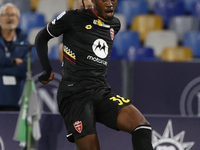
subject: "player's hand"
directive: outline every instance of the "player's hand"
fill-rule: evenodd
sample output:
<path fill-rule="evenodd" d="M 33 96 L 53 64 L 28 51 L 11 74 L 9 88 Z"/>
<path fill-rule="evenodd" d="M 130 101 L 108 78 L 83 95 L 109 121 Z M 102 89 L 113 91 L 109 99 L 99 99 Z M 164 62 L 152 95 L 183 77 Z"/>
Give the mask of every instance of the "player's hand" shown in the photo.
<path fill-rule="evenodd" d="M 50 73 L 46 71 L 43 71 L 42 75 L 38 77 L 39 81 L 43 84 L 46 84 L 53 80 L 54 76 L 53 72 L 50 72 Z"/>

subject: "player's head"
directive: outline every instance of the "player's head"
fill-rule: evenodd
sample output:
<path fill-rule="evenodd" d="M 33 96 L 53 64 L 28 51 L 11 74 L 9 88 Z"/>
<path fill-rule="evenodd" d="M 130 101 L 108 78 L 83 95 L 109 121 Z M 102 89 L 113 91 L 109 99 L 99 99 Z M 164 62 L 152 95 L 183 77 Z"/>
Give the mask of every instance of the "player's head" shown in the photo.
<path fill-rule="evenodd" d="M 94 5 L 94 10 L 96 14 L 97 12 L 97 15 L 101 17 L 107 21 L 112 19 L 114 15 L 115 10 L 117 5 L 117 0 L 92 0 L 92 1 Z"/>
<path fill-rule="evenodd" d="M 16 29 L 18 25 L 19 21 L 20 13 L 19 9 L 13 4 L 12 3 L 8 3 L 3 5 L 2 5 L 0 9 L 0 24 L 2 29 L 11 30 Z"/>
<path fill-rule="evenodd" d="M 84 8 L 82 0 L 76 0 L 75 5 L 75 9 L 80 9 Z M 84 0 L 85 9 L 91 8 L 93 5 L 94 4 L 90 1 L 92 0 Z"/>

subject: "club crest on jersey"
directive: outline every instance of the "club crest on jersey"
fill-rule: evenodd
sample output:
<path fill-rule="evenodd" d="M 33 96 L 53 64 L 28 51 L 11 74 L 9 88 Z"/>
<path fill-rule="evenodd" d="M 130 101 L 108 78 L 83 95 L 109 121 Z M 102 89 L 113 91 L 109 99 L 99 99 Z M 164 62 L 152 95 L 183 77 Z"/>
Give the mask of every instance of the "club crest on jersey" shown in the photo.
<path fill-rule="evenodd" d="M 114 40 L 114 29 L 112 27 L 110 30 L 110 35 L 112 40 Z"/>
<path fill-rule="evenodd" d="M 82 123 L 82 121 L 77 121 L 72 125 L 74 125 L 74 129 L 75 128 L 77 132 L 81 133 L 83 128 Z"/>

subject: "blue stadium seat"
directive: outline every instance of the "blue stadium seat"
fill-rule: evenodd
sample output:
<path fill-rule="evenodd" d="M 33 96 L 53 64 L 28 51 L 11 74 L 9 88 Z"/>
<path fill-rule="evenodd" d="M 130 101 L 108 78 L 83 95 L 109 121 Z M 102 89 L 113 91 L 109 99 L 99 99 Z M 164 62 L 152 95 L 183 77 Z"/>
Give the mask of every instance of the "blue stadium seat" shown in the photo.
<path fill-rule="evenodd" d="M 117 5 L 115 12 L 115 13 L 119 13 L 121 10 L 121 2 L 125 0 L 118 0 Z"/>
<path fill-rule="evenodd" d="M 181 0 L 158 0 L 160 1 L 156 1 L 154 11 L 155 14 L 160 15 L 162 16 L 164 23 L 164 27 L 166 28 L 168 26 L 169 22 L 172 17 L 180 15 L 184 15 L 185 14 L 184 5 L 183 1 Z"/>
<path fill-rule="evenodd" d="M 111 54 L 111 60 L 115 55 L 115 58 L 120 59 L 121 59 L 125 58 L 129 48 L 131 47 L 135 47 L 136 48 L 140 47 L 140 43 L 139 34 L 136 32 L 128 30 L 124 30 L 122 31 L 121 31 L 115 36 L 113 46 L 113 52 Z"/>
<path fill-rule="evenodd" d="M 183 40 L 183 46 L 185 46 L 191 48 L 193 53 L 193 57 L 196 58 L 200 58 L 200 31 L 191 31 L 186 33 L 185 34 Z"/>
<path fill-rule="evenodd" d="M 22 13 L 21 16 L 19 26 L 22 30 L 28 34 L 29 34 L 29 31 L 33 28 L 40 27 L 44 27 L 46 25 L 44 15 L 42 14 L 40 14 L 36 12 L 25 12 L 27 13 Z"/>
<path fill-rule="evenodd" d="M 191 14 L 193 9 L 193 5 L 200 0 L 182 0 L 184 3 L 184 9 L 187 14 Z"/>
<path fill-rule="evenodd" d="M 169 25 L 169 29 L 174 31 L 175 32 L 176 32 L 178 38 L 179 44 L 181 44 L 185 33 L 189 32 L 190 31 L 194 31 L 199 30 L 199 22 L 198 18 L 195 17 L 190 15 L 184 15 L 180 16 L 176 16 L 171 19 Z"/>
<path fill-rule="evenodd" d="M 197 17 L 200 23 L 200 1 L 196 1 L 198 2 L 193 3 L 192 8 L 191 15 Z"/>
<path fill-rule="evenodd" d="M 115 47 L 113 47 L 112 50 L 110 57 L 110 60 L 116 60 L 120 59 L 117 54 L 117 51 Z"/>
<path fill-rule="evenodd" d="M 142 0 L 133 1 L 131 0 L 125 0 L 118 3 L 117 12 L 122 14 L 126 17 L 127 27 L 128 29 L 130 25 L 132 21 L 133 17 L 139 14 L 147 14 L 148 12 L 148 3 L 146 1 Z"/>
<path fill-rule="evenodd" d="M 148 47 L 142 47 L 144 46 L 137 48 L 132 47 L 131 49 L 130 47 L 127 53 L 126 58 L 128 61 L 146 61 L 153 60 L 155 59 L 154 54 L 154 50 L 152 48 Z"/>
<path fill-rule="evenodd" d="M 156 1 L 159 1 L 157 0 L 144 0 L 147 1 L 148 5 L 148 9 L 149 13 L 154 13 L 154 8 Z"/>
<path fill-rule="evenodd" d="M 159 1 L 157 0 L 144 0 L 148 2 L 148 10 L 150 13 L 154 13 L 154 9 L 156 1 Z"/>
<path fill-rule="evenodd" d="M 170 46 L 178 46 L 178 38 L 176 34 L 177 33 L 171 30 L 157 30 L 159 31 L 154 31 L 148 32 L 148 33 L 144 42 L 144 46 L 153 48 L 155 57 L 160 57 L 164 48 Z"/>

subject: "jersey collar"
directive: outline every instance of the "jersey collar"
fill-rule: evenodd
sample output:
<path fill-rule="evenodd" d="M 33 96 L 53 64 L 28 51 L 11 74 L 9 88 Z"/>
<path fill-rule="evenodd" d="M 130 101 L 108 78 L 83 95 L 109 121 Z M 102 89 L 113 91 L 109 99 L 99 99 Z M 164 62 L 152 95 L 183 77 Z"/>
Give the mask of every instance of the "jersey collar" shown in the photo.
<path fill-rule="evenodd" d="M 92 11 L 95 16 L 99 19 L 100 19 L 105 22 L 105 20 L 101 17 L 96 14 L 93 9 L 92 7 L 91 9 Z"/>

